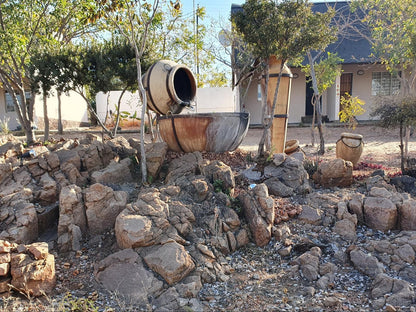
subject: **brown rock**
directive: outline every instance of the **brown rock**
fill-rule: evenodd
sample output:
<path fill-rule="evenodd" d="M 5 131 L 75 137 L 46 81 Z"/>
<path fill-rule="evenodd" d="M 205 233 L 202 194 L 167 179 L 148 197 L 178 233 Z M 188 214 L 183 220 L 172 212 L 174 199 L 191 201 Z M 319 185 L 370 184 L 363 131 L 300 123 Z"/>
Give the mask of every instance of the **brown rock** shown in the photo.
<path fill-rule="evenodd" d="M 2 163 L 4 164 L 0 164 L 0 185 L 7 180 L 9 180 L 12 176 L 12 165 L 9 163 Z"/>
<path fill-rule="evenodd" d="M 399 215 L 400 229 L 402 230 L 415 231 L 416 229 L 416 201 L 412 199 L 404 200 L 403 204 L 399 205 Z"/>
<path fill-rule="evenodd" d="M 12 246 L 13 245 L 9 242 L 5 240 L 0 240 L 0 253 L 10 253 Z"/>
<path fill-rule="evenodd" d="M 237 248 L 240 248 L 248 244 L 249 242 L 249 237 L 246 229 L 242 228 L 244 229 L 240 229 L 235 235 L 236 240 L 237 244 Z"/>
<path fill-rule="evenodd" d="M 384 272 L 384 268 L 382 264 L 378 261 L 376 257 L 369 255 L 358 249 L 353 249 L 350 253 L 350 258 L 355 267 L 361 272 L 373 278 L 379 274 Z"/>
<path fill-rule="evenodd" d="M 131 162 L 131 158 L 126 158 L 118 162 L 112 161 L 107 167 L 101 170 L 93 172 L 91 176 L 92 183 L 99 183 L 103 184 L 114 183 L 129 182 L 133 180 L 130 169 Z"/>
<path fill-rule="evenodd" d="M 84 196 L 88 226 L 90 233 L 95 234 L 100 234 L 111 228 L 113 228 L 115 223 L 116 218 L 121 211 L 126 207 L 128 194 L 122 191 L 114 191 L 109 187 L 96 183 L 91 186 L 85 191 Z"/>
<path fill-rule="evenodd" d="M 163 287 L 163 283 L 144 267 L 142 260 L 138 254 L 131 249 L 125 249 L 107 257 L 96 265 L 94 272 L 96 280 L 104 286 L 109 291 L 117 293 L 129 302 L 134 303 L 148 303 L 148 296 L 155 297 Z"/>
<path fill-rule="evenodd" d="M 144 260 L 149 267 L 163 277 L 170 286 L 184 278 L 196 267 L 192 259 L 183 246 L 175 242 L 171 243 L 168 243 L 161 246 L 153 246 L 148 250 Z"/>
<path fill-rule="evenodd" d="M 167 144 L 164 142 L 160 142 L 158 143 L 146 144 L 145 148 L 146 152 L 147 173 L 148 177 L 153 179 L 153 182 L 158 176 L 164 161 L 168 148 Z M 139 151 L 140 149 L 135 148 Z"/>
<path fill-rule="evenodd" d="M 335 224 L 334 228 L 334 232 L 338 234 L 344 239 L 350 242 L 352 242 L 356 240 L 356 229 L 355 224 L 351 221 L 347 219 L 342 219 L 344 220 L 337 221 Z"/>
<path fill-rule="evenodd" d="M 8 292 L 10 289 L 11 278 L 7 277 L 3 277 L 5 278 L 0 278 L 0 294 L 6 292 Z"/>
<path fill-rule="evenodd" d="M 313 180 L 318 184 L 324 187 L 347 186 L 351 185 L 353 181 L 352 170 L 353 172 L 353 167 L 351 162 L 340 159 L 336 159 L 328 161 L 320 163 L 316 172 L 313 176 Z"/>
<path fill-rule="evenodd" d="M 33 204 L 28 202 L 22 201 L 18 201 L 13 205 L 14 217 L 15 221 L 9 225 L 7 229 L 0 233 L 0 239 L 4 239 L 12 242 L 21 243 L 30 243 L 37 239 L 38 235 L 38 220 L 36 210 Z"/>
<path fill-rule="evenodd" d="M 29 252 L 34 256 L 36 260 L 46 259 L 49 253 L 49 250 L 48 243 L 44 242 L 37 242 L 30 245 L 26 246 Z"/>
<path fill-rule="evenodd" d="M 248 192 L 243 192 L 239 197 L 243 207 L 244 214 L 254 238 L 255 243 L 259 246 L 264 246 L 271 240 L 271 231 L 274 220 L 274 202 L 272 198 L 268 196 L 268 190 L 266 184 L 259 184 Z"/>
<path fill-rule="evenodd" d="M 39 183 L 42 188 L 39 194 L 39 200 L 41 204 L 45 205 L 49 205 L 55 203 L 58 199 L 58 193 L 57 184 L 55 180 L 50 177 L 48 173 L 46 173 L 41 176 Z"/>
<path fill-rule="evenodd" d="M 364 204 L 364 218 L 366 223 L 370 228 L 383 231 L 387 231 L 396 228 L 397 218 L 397 209 L 395 205 L 389 199 L 377 197 L 366 197 Z"/>
<path fill-rule="evenodd" d="M 359 193 L 354 193 L 350 201 L 348 203 L 349 210 L 354 214 L 357 215 L 358 221 L 361 224 L 365 223 L 364 222 L 364 214 L 363 209 L 364 195 Z"/>
<path fill-rule="evenodd" d="M 306 223 L 311 224 L 318 225 L 322 223 L 323 211 L 320 209 L 313 208 L 309 206 L 305 205 L 302 207 L 302 211 L 298 217 L 299 220 Z"/>
<path fill-rule="evenodd" d="M 134 248 L 153 245 L 155 242 L 157 237 L 161 235 L 163 229 L 158 229 L 153 227 L 152 221 L 149 217 L 145 216 L 132 214 L 128 209 L 124 209 L 119 215 L 116 219 L 115 226 L 115 233 L 119 247 L 124 249 L 129 248 Z"/>
<path fill-rule="evenodd" d="M 41 296 L 50 293 L 54 288 L 56 283 L 55 270 L 55 260 L 53 255 L 49 254 L 45 259 L 39 260 L 32 260 L 30 256 L 26 254 L 12 254 L 11 265 L 11 273 L 12 279 L 11 284 L 20 291 L 34 296 Z"/>
<path fill-rule="evenodd" d="M 0 266 L 0 277 L 2 277 L 8 275 L 10 267 L 10 263 L 1 263 Z"/>
<path fill-rule="evenodd" d="M 221 181 L 221 186 L 224 193 L 228 192 L 232 195 L 234 191 L 235 186 L 235 182 L 233 173 L 230 167 L 220 161 L 212 161 L 206 166 L 202 166 L 202 172 L 209 180 L 212 184 L 216 181 Z"/>
<path fill-rule="evenodd" d="M 60 193 L 60 211 L 58 227 L 58 243 L 62 251 L 77 250 L 83 234 L 85 234 L 87 230 L 87 221 L 82 196 L 82 189 L 75 185 L 70 185 L 62 189 Z"/>
<path fill-rule="evenodd" d="M 11 260 L 11 255 L 8 251 L 7 253 L 0 253 L 0 264 L 7 263 L 9 263 Z"/>

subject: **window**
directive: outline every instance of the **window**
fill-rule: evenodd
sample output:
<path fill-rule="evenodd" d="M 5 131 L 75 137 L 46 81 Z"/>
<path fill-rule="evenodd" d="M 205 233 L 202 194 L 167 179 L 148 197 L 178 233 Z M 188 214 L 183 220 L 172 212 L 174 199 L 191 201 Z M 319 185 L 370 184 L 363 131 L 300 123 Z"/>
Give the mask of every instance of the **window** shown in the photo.
<path fill-rule="evenodd" d="M 257 87 L 257 99 L 260 103 L 262 100 L 262 89 L 261 84 L 258 84 Z"/>
<path fill-rule="evenodd" d="M 12 97 L 8 92 L 5 92 L 5 98 L 6 108 L 6 112 L 14 112 L 15 110 L 15 109 Z M 25 94 L 28 102 L 31 96 L 30 92 L 26 91 Z M 21 102 L 21 99 L 20 100 Z"/>
<path fill-rule="evenodd" d="M 397 75 L 391 75 L 391 73 L 387 72 L 373 72 L 372 75 L 372 95 L 394 95 L 399 93 L 400 89 L 400 81 Z"/>

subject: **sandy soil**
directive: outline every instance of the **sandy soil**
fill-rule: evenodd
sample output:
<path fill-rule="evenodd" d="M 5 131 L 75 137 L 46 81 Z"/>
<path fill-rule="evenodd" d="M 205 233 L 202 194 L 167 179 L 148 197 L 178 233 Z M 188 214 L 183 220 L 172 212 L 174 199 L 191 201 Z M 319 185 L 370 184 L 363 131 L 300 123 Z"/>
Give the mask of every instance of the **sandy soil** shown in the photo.
<path fill-rule="evenodd" d="M 289 127 L 287 133 L 287 140 L 295 139 L 299 141 L 300 146 L 305 153 L 310 157 L 316 157 L 323 159 L 336 158 L 336 141 L 341 138 L 341 133 L 346 132 L 354 133 L 363 135 L 364 147 L 360 160 L 363 162 L 382 165 L 388 168 L 400 168 L 399 129 L 385 129 L 374 125 L 370 126 L 366 125 L 364 126 L 358 126 L 355 130 L 347 129 L 343 127 L 325 127 L 324 131 L 325 145 L 325 155 L 317 157 L 317 152 L 318 147 L 315 143 L 315 147 L 311 146 L 311 131 L 310 127 Z M 262 134 L 263 129 L 250 129 L 247 135 L 240 146 L 241 149 L 256 153 L 259 140 Z M 411 135 L 409 143 L 409 152 L 408 156 L 412 158 L 416 158 L 416 137 Z M 319 134 L 315 130 L 315 142 L 319 142 Z"/>

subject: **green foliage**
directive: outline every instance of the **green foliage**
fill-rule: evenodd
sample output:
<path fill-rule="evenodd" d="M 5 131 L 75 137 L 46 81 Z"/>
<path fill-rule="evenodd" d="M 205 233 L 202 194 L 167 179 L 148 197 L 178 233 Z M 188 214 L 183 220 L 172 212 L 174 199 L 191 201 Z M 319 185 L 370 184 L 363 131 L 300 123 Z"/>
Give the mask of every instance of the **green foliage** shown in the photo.
<path fill-rule="evenodd" d="M 94 301 L 89 299 L 83 298 L 74 298 L 69 292 L 58 304 L 58 311 L 84 312 L 98 312 L 99 308 L 95 305 Z"/>
<path fill-rule="evenodd" d="M 328 25 L 334 12 L 313 14 L 310 3 L 306 0 L 293 1 L 291 0 L 284 0 L 278 3 L 270 0 L 248 0 L 242 5 L 243 10 L 237 13 L 233 18 L 238 31 L 242 34 L 245 41 L 252 46 L 255 55 L 264 58 L 274 55 L 285 62 L 303 55 L 308 49 L 318 50 L 327 45 L 332 39 L 331 32 L 323 25 Z"/>
<path fill-rule="evenodd" d="M 317 171 L 318 165 L 314 160 L 307 158 L 306 158 L 303 164 L 304 168 L 307 172 L 310 178 L 311 177 L 312 177 L 315 172 Z"/>
<path fill-rule="evenodd" d="M 392 127 L 414 125 L 416 122 L 416 96 L 384 96 L 376 99 L 376 105 L 375 109 L 371 112 L 371 116 L 375 117 L 379 117 L 379 122 L 382 127 L 390 128 Z"/>
<path fill-rule="evenodd" d="M 49 50 L 58 50 L 63 44 L 67 44 L 73 39 L 87 33 L 91 32 L 95 25 L 86 25 L 80 22 L 84 12 L 81 8 L 81 4 L 88 0 L 75 1 L 55 0 L 51 1 L 31 0 L 19 0 L 15 1 L 0 1 L 0 8 L 0 50 L 0 80 L 3 86 L 11 95 L 17 110 L 17 116 L 30 144 L 34 141 L 33 122 L 34 97 L 32 93 L 32 99 L 28 106 L 25 93 L 31 86 L 29 71 L 30 59 L 34 54 Z"/>
<path fill-rule="evenodd" d="M 327 52 L 326 57 L 321 57 L 319 61 L 313 64 L 319 95 L 323 94 L 327 89 L 333 85 L 336 79 L 341 73 L 341 67 L 339 64 L 345 61 L 336 54 L 338 53 L 333 53 Z M 302 70 L 308 78 L 307 82 L 308 81 L 312 81 L 311 72 L 311 64 L 306 64 L 308 65 L 302 66 Z"/>
<path fill-rule="evenodd" d="M 10 132 L 10 130 L 8 126 L 8 123 L 10 119 L 9 117 L 4 117 L 4 119 L 0 119 L 0 133 L 5 134 L 11 133 Z"/>
<path fill-rule="evenodd" d="M 361 100 L 357 97 L 352 97 L 347 93 L 341 97 L 340 101 L 340 105 L 341 109 L 339 115 L 340 122 L 347 123 L 348 127 L 354 129 L 358 123 L 355 117 L 363 114 L 366 110 L 362 107 L 365 103 L 365 101 Z"/>
<path fill-rule="evenodd" d="M 367 13 L 364 20 L 369 27 L 371 34 L 371 41 L 375 55 L 385 64 L 390 72 L 395 73 L 402 71 L 402 94 L 406 94 L 414 92 L 415 80 L 416 74 L 415 70 L 416 62 L 416 8 L 414 0 L 360 0 L 354 2 L 356 7 L 363 9 Z M 409 76 L 406 70 L 410 70 Z"/>
<path fill-rule="evenodd" d="M 226 189 L 224 185 L 224 181 L 218 179 L 213 182 L 214 191 L 218 193 L 219 192 L 221 192 L 227 195 L 230 195 L 230 188 Z"/>

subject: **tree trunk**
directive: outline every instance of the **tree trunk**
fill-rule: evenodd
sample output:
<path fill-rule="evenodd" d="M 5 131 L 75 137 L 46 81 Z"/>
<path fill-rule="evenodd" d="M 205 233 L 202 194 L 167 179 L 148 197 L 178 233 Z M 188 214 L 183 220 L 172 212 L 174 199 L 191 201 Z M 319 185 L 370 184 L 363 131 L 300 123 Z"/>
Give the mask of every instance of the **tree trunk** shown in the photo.
<path fill-rule="evenodd" d="M 49 139 L 49 119 L 47 109 L 47 96 L 44 92 L 43 97 L 43 106 L 44 124 L 44 142 L 48 141 Z"/>
<path fill-rule="evenodd" d="M 406 126 L 405 134 L 404 149 L 405 147 L 404 154 L 404 158 L 407 159 L 408 157 L 408 148 L 410 137 L 411 130 L 411 126 Z"/>
<path fill-rule="evenodd" d="M 323 155 L 325 151 L 325 146 L 323 130 L 322 125 L 322 114 L 320 105 L 320 101 L 321 95 L 319 92 L 314 64 L 312 56 L 310 52 L 310 50 L 307 54 L 310 67 L 310 71 L 314 93 L 314 97 L 315 103 L 314 107 L 316 111 L 317 125 L 320 137 L 320 141 L 319 154 Z"/>
<path fill-rule="evenodd" d="M 106 102 L 106 114 L 104 120 L 104 125 L 108 124 L 107 123 L 108 115 L 109 102 L 110 92 L 107 93 Z"/>
<path fill-rule="evenodd" d="M 136 44 L 134 44 L 133 47 L 135 51 L 136 58 L 137 76 L 138 88 L 141 96 L 142 104 L 141 121 L 144 121 L 147 108 L 147 98 L 146 91 L 144 88 L 141 78 L 141 64 L 140 57 L 141 55 Z M 142 183 L 147 183 L 147 168 L 145 148 L 145 123 L 141 122 L 140 140 L 141 140 L 140 144 L 141 152 L 141 163 Z"/>
<path fill-rule="evenodd" d="M 113 133 L 105 127 L 105 126 L 99 118 L 93 107 L 86 97 L 82 92 L 76 91 L 77 93 L 81 95 L 86 102 L 87 104 L 88 109 L 90 113 L 96 120 L 99 125 L 100 125 L 104 132 L 112 138 L 114 138 Z"/>
<path fill-rule="evenodd" d="M 313 94 L 311 101 L 312 106 L 313 108 L 313 112 L 311 124 L 311 146 L 314 147 L 315 145 L 315 135 L 314 130 L 315 126 L 316 114 L 316 100 L 314 95 Z"/>
<path fill-rule="evenodd" d="M 403 123 L 400 123 L 399 129 L 400 143 L 401 161 L 401 170 L 403 174 L 405 169 L 404 165 L 405 161 L 404 156 L 404 151 L 403 136 L 404 138 L 403 129 Z"/>
<path fill-rule="evenodd" d="M 114 138 L 117 134 L 117 133 L 120 117 L 120 113 L 121 101 L 123 96 L 127 89 L 127 87 L 125 87 L 122 91 L 122 92 L 119 97 L 118 102 L 116 118 L 116 121 L 113 134 Z"/>
<path fill-rule="evenodd" d="M 317 121 L 317 125 L 320 139 L 320 143 L 319 150 L 318 154 L 323 155 L 325 152 L 325 146 L 323 130 L 322 125 L 322 115 L 321 111 L 320 102 L 321 97 L 322 96 L 318 95 L 316 103 Z"/>
<path fill-rule="evenodd" d="M 62 115 L 62 108 L 61 93 L 59 90 L 57 94 L 58 100 L 58 134 L 62 135 L 63 133 Z"/>

